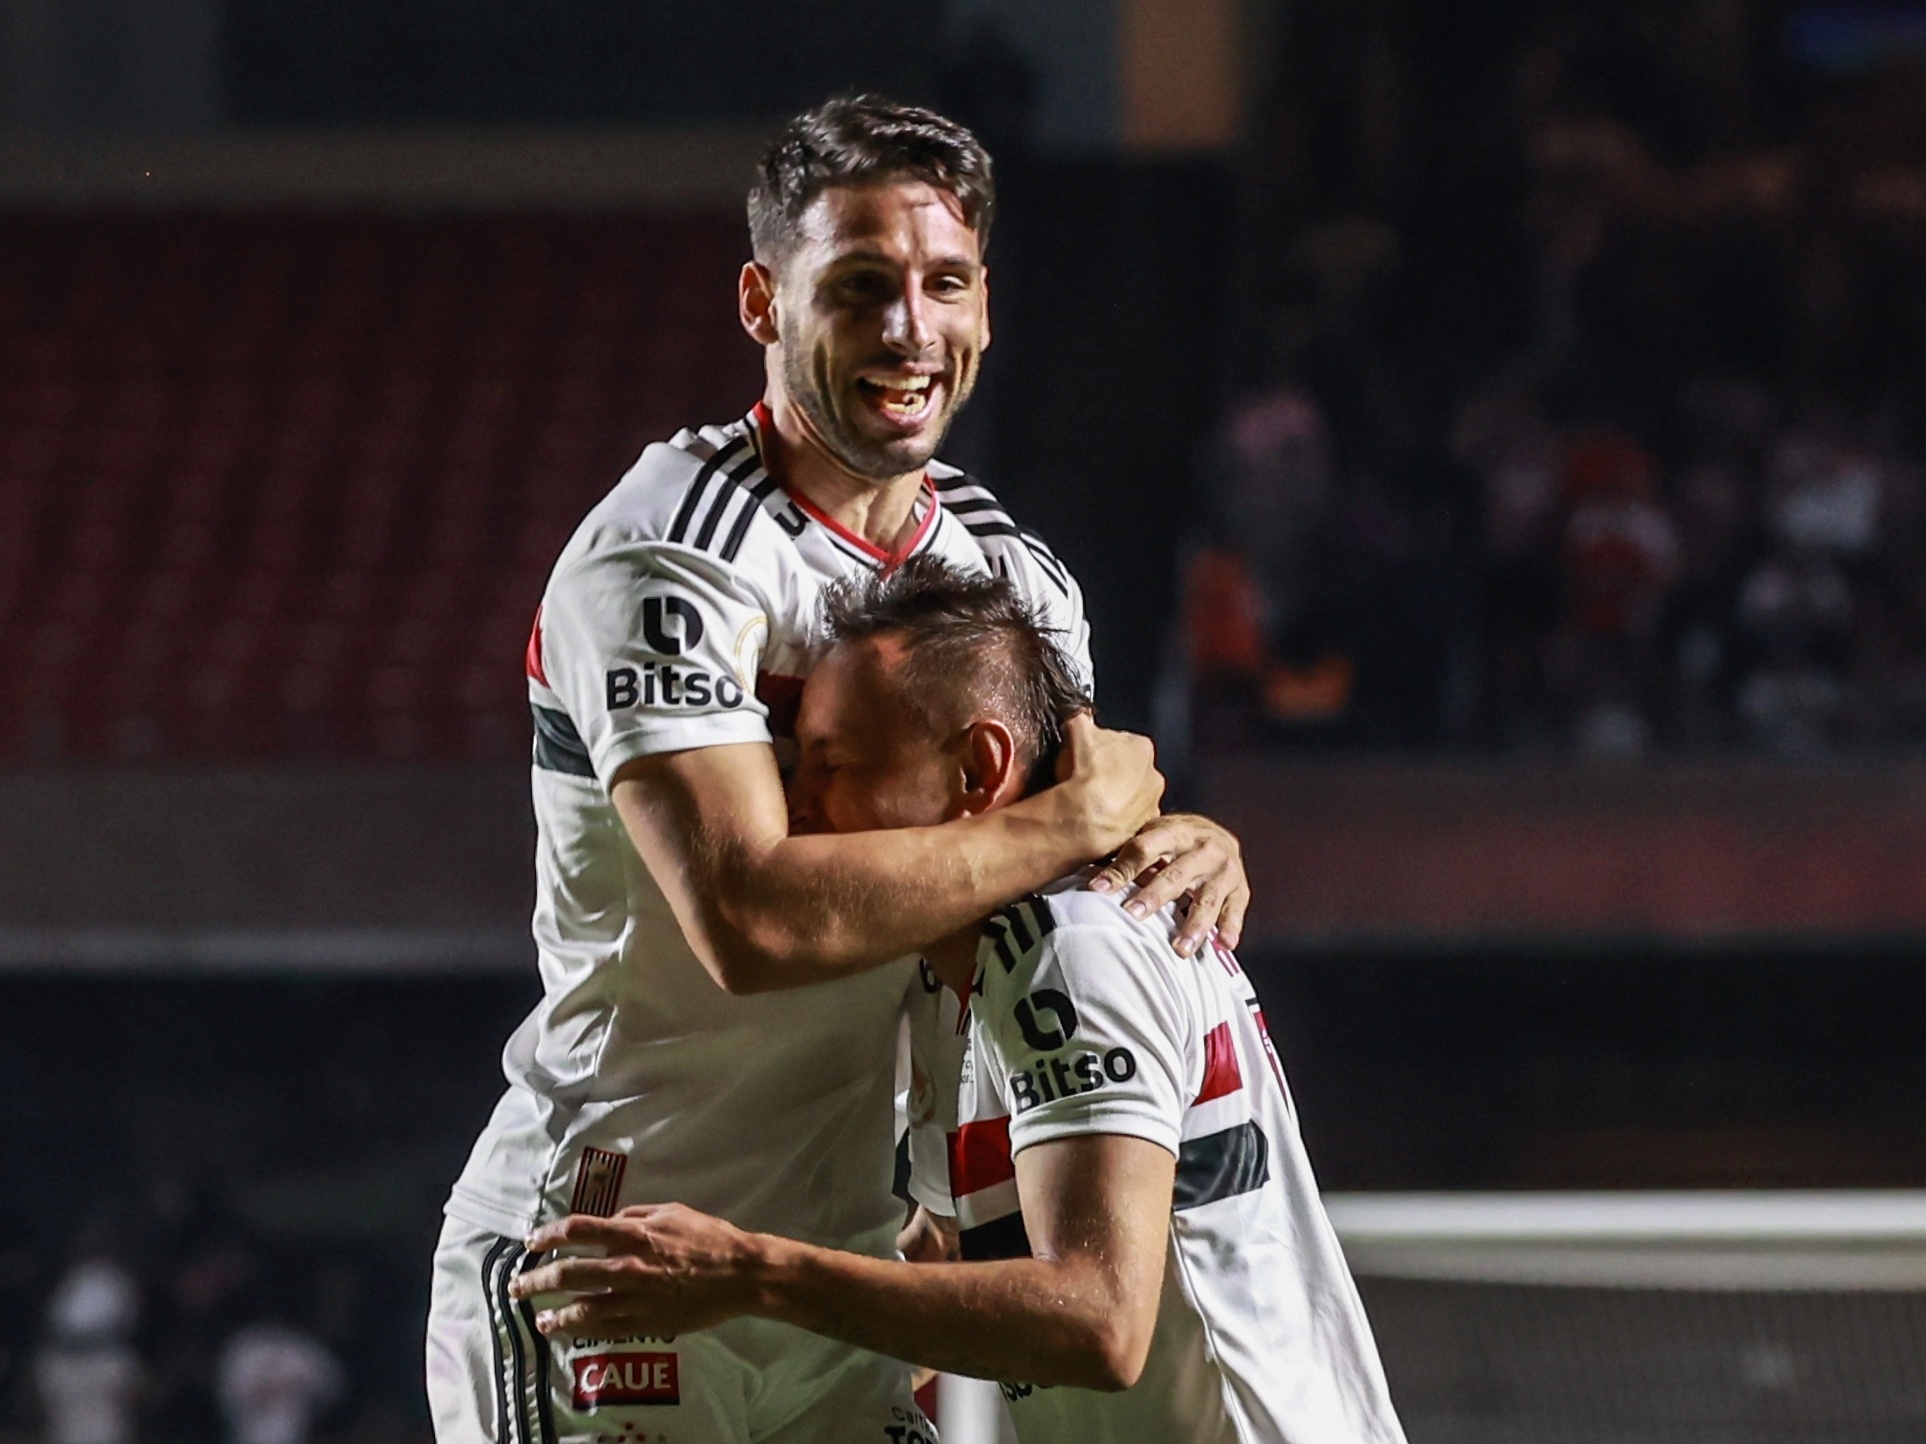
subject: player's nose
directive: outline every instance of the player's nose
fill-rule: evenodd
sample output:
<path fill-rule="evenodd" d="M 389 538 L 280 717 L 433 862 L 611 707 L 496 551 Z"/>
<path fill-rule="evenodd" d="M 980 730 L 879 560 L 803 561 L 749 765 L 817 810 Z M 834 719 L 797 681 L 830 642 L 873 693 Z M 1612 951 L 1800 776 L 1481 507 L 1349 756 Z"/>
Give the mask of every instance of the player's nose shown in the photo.
<path fill-rule="evenodd" d="M 884 340 L 896 353 L 907 356 L 921 356 L 931 348 L 934 336 L 923 298 L 915 288 L 906 288 L 886 310 L 884 321 Z"/>
<path fill-rule="evenodd" d="M 799 778 L 790 783 L 787 796 L 789 819 L 789 830 L 791 835 L 802 835 L 820 832 L 826 830 L 820 825 L 819 810 L 810 795 L 811 789 Z"/>

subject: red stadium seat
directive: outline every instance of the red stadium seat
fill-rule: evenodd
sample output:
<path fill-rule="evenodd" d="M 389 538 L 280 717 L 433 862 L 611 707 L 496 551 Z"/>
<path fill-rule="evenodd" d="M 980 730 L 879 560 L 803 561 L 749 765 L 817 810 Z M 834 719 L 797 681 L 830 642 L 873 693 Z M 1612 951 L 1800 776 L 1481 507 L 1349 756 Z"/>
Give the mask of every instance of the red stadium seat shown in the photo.
<path fill-rule="evenodd" d="M 527 744 L 520 657 L 546 571 L 575 522 L 652 435 L 740 413 L 756 391 L 755 353 L 738 335 L 730 303 L 743 243 L 735 217 L 47 214 L 0 220 L 0 763 L 297 757 L 444 759 L 511 756 Z"/>

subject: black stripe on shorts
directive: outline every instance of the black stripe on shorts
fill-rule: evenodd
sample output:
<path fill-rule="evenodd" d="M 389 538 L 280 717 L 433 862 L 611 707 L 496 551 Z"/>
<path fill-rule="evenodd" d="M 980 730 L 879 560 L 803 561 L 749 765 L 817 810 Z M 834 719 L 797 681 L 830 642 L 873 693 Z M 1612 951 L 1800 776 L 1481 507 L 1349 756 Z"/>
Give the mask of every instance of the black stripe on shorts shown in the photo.
<path fill-rule="evenodd" d="M 483 1279 L 497 1368 L 497 1402 L 501 1444 L 557 1444 L 550 1393 L 550 1352 L 546 1340 L 535 1330 L 533 1310 L 527 1303 L 517 1305 L 508 1292 L 509 1281 L 531 1263 L 525 1246 L 504 1238 L 490 1250 L 484 1265 Z"/>

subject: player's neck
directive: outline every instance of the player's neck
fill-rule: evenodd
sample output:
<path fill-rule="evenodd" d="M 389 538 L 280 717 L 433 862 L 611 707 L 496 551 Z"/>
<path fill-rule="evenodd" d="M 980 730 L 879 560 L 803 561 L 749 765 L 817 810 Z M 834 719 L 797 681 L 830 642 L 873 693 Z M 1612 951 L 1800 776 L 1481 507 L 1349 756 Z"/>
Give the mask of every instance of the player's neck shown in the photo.
<path fill-rule="evenodd" d="M 764 463 L 791 490 L 840 525 L 886 553 L 894 554 L 908 541 L 916 525 L 916 505 L 926 485 L 922 468 L 882 481 L 854 474 L 824 446 L 805 416 L 779 391 L 772 391 L 765 403 L 773 424 L 763 430 Z"/>
<path fill-rule="evenodd" d="M 967 1002 L 975 975 L 978 949 L 983 927 L 979 921 L 946 937 L 924 951 L 924 957 L 937 979 Z"/>

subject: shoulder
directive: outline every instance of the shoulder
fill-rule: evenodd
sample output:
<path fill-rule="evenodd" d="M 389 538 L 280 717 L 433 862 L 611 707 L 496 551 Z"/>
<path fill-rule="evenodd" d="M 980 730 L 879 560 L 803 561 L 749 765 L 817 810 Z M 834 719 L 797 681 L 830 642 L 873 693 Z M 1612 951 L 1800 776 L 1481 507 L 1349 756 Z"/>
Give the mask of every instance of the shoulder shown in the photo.
<path fill-rule="evenodd" d="M 1023 989 L 1044 973 L 1066 970 L 1081 971 L 1099 960 L 1125 961 L 1131 969 L 1160 967 L 1166 955 L 1176 961 L 1168 919 L 1161 915 L 1141 921 L 1130 917 L 1113 897 L 1068 884 L 1028 898 L 993 915 L 985 924 L 982 948 L 986 979 L 1005 988 Z"/>
<path fill-rule="evenodd" d="M 779 572 L 793 547 L 768 516 L 764 505 L 778 485 L 764 470 L 747 424 L 684 430 L 668 442 L 650 444 L 611 491 L 584 518 L 558 560 L 557 576 L 640 553 L 673 558 L 678 570 L 688 568 L 699 575 Z"/>
<path fill-rule="evenodd" d="M 1036 531 L 1018 524 L 992 491 L 976 478 L 944 463 L 931 463 L 928 473 L 938 504 L 967 532 L 995 570 L 1023 581 L 1033 581 L 1060 600 L 1068 601 L 1078 594 L 1076 584 L 1068 569 Z"/>

